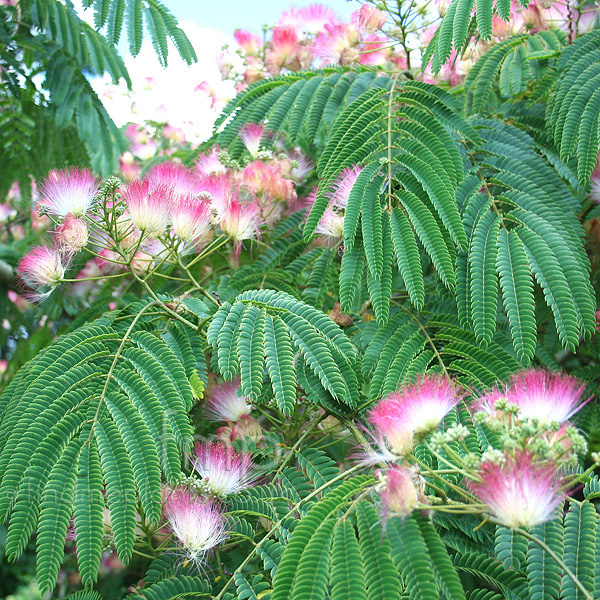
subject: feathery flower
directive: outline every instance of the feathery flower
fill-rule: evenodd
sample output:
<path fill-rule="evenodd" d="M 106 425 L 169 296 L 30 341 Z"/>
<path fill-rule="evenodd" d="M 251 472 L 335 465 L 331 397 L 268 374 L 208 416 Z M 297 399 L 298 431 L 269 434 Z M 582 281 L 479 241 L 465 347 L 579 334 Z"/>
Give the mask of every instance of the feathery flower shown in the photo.
<path fill-rule="evenodd" d="M 84 248 L 88 241 L 88 227 L 83 219 L 75 217 L 73 214 L 69 213 L 62 224 L 58 226 L 55 236 L 55 241 L 60 249 L 64 252 L 73 254 L 78 252 Z"/>
<path fill-rule="evenodd" d="M 186 242 L 194 243 L 207 232 L 210 227 L 211 221 L 211 207 L 208 201 L 187 197 L 181 201 L 172 205 L 171 210 L 171 220 L 173 233 Z"/>
<path fill-rule="evenodd" d="M 43 245 L 32 249 L 21 258 L 17 268 L 17 272 L 23 282 L 29 287 L 36 290 L 35 298 L 41 299 L 49 295 L 54 288 L 64 279 L 65 271 L 65 266 L 61 255 L 56 249 Z M 43 288 L 51 288 L 46 293 L 40 293 Z"/>
<path fill-rule="evenodd" d="M 346 208 L 351 191 L 355 183 L 363 168 L 353 165 L 342 170 L 331 188 L 331 192 L 328 194 L 331 204 L 340 208 Z"/>
<path fill-rule="evenodd" d="M 341 214 L 335 211 L 329 206 L 325 211 L 320 221 L 315 230 L 315 233 L 321 234 L 338 239 L 343 238 L 344 220 L 344 216 Z"/>
<path fill-rule="evenodd" d="M 557 466 L 552 463 L 537 463 L 528 452 L 520 452 L 513 456 L 508 456 L 502 465 L 495 462 L 483 462 L 479 470 L 479 480 L 475 482 L 468 482 L 468 486 L 488 507 L 491 513 L 506 527 L 522 527 L 529 528 L 553 518 L 555 510 L 562 501 L 564 497 L 560 487 L 561 482 Z"/>
<path fill-rule="evenodd" d="M 291 201 L 296 199 L 295 189 L 292 181 L 283 177 L 281 171 L 281 167 L 277 164 L 269 164 L 256 160 L 247 164 L 242 175 L 242 182 L 249 189 L 252 194 L 265 196 L 270 200 Z"/>
<path fill-rule="evenodd" d="M 99 187 L 99 181 L 86 169 L 67 169 L 51 171 L 39 190 L 41 199 L 39 204 L 47 207 L 48 211 L 55 215 L 63 217 L 70 213 L 76 216 L 84 215 L 91 206 Z"/>
<path fill-rule="evenodd" d="M 217 175 L 213 175 L 203 178 L 202 183 L 202 190 L 210 196 L 210 201 L 212 208 L 216 214 L 217 220 L 220 220 L 225 213 L 227 207 L 233 197 L 233 193 L 232 189 L 233 183 L 231 177 L 225 173 Z"/>
<path fill-rule="evenodd" d="M 198 442 L 195 446 L 192 462 L 193 469 L 199 474 L 215 496 L 223 496 L 237 492 L 250 486 L 256 477 L 252 459 L 250 453 L 236 452 L 232 447 L 219 442 L 210 444 Z"/>
<path fill-rule="evenodd" d="M 237 440 L 242 440 L 246 438 L 250 438 L 257 445 L 265 439 L 259 421 L 247 414 L 243 414 L 236 422 L 230 426 L 224 426 L 219 428 L 216 433 L 217 439 L 227 445 L 231 444 Z"/>
<path fill-rule="evenodd" d="M 191 560 L 201 562 L 207 552 L 227 538 L 225 520 L 219 508 L 213 503 L 203 499 L 180 487 L 179 487 L 168 491 L 164 503 L 164 508 L 170 527 Z"/>
<path fill-rule="evenodd" d="M 150 185 L 149 185 L 151 193 L 161 187 L 168 186 L 172 188 L 174 201 L 187 196 L 196 196 L 203 191 L 202 182 L 195 171 L 182 165 L 171 162 L 163 162 L 151 168 L 147 175 Z"/>
<path fill-rule="evenodd" d="M 365 4 L 351 14 L 351 20 L 352 22 L 360 32 L 370 33 L 374 33 L 379 30 L 385 25 L 386 19 L 385 13 L 371 5 Z"/>
<path fill-rule="evenodd" d="M 224 174 L 227 170 L 226 166 L 219 160 L 219 148 L 215 146 L 210 151 L 208 154 L 199 155 L 195 165 L 201 175 L 206 176 Z"/>
<path fill-rule="evenodd" d="M 514 375 L 509 384 L 509 389 L 506 396 L 509 402 L 516 404 L 519 408 L 519 418 L 534 418 L 544 423 L 557 422 L 561 424 L 568 420 L 590 400 L 582 400 L 582 394 L 586 386 L 570 375 L 539 369 L 530 369 Z"/>
<path fill-rule="evenodd" d="M 353 57 L 356 61 L 359 56 L 359 52 L 356 47 L 358 43 L 358 34 L 355 27 L 347 24 L 336 25 L 324 24 L 324 30 L 321 31 L 313 42 L 312 49 L 315 57 L 320 58 L 324 65 L 333 64 L 351 64 Z"/>
<path fill-rule="evenodd" d="M 151 186 L 149 180 L 131 182 L 124 191 L 125 200 L 131 220 L 136 227 L 142 231 L 149 234 L 162 232 L 168 224 L 170 215 L 169 211 L 172 200 L 172 191 L 169 186 L 163 184 Z"/>
<path fill-rule="evenodd" d="M 284 12 L 280 18 L 279 25 L 285 25 L 294 27 L 298 33 L 318 34 L 326 24 L 338 24 L 338 18 L 334 10 L 327 6 L 322 4 L 312 4 L 298 9 L 292 8 L 288 11 Z"/>
<path fill-rule="evenodd" d="M 221 421 L 236 422 L 244 415 L 249 415 L 251 408 L 247 401 L 249 399 L 239 393 L 240 382 L 239 378 L 233 381 L 221 383 L 214 387 L 209 394 L 205 410 L 205 417 L 210 420 L 215 421 Z"/>
<path fill-rule="evenodd" d="M 388 470 L 385 477 L 385 485 L 381 492 L 382 507 L 385 514 L 390 513 L 397 516 L 406 517 L 412 513 L 418 503 L 418 493 L 414 481 L 413 474 L 408 468 L 401 466 L 396 466 Z"/>
<path fill-rule="evenodd" d="M 426 375 L 418 378 L 415 383 L 405 386 L 401 391 L 390 394 L 379 402 L 369 415 L 369 420 L 372 424 L 386 440 L 393 451 L 400 454 L 406 454 L 412 450 L 415 436 L 424 435 L 434 430 L 450 410 L 459 402 L 460 398 L 456 386 L 449 378 L 439 375 Z"/>
<path fill-rule="evenodd" d="M 247 239 L 253 239 L 257 237 L 259 233 L 260 215 L 260 206 L 257 201 L 246 203 L 242 203 L 237 200 L 231 200 L 226 207 L 220 223 L 221 229 L 237 242 L 240 242 Z"/>
<path fill-rule="evenodd" d="M 262 41 L 260 38 L 247 30 L 237 29 L 234 32 L 234 39 L 238 44 L 245 54 L 255 54 L 262 45 Z"/>
<path fill-rule="evenodd" d="M 240 130 L 240 137 L 246 148 L 252 157 L 255 158 L 258 154 L 260 149 L 260 145 L 263 135 L 263 127 L 261 124 L 249 123 Z"/>

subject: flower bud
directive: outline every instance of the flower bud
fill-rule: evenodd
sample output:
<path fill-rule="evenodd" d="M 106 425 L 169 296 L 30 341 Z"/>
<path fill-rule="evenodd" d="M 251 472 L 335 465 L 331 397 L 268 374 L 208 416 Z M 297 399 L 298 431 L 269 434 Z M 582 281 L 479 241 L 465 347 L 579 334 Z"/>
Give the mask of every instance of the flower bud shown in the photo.
<path fill-rule="evenodd" d="M 381 493 L 382 502 L 385 511 L 397 516 L 404 517 L 409 516 L 416 507 L 418 503 L 418 493 L 414 481 L 413 475 L 410 470 L 404 467 L 394 467 L 387 472 L 385 486 Z"/>

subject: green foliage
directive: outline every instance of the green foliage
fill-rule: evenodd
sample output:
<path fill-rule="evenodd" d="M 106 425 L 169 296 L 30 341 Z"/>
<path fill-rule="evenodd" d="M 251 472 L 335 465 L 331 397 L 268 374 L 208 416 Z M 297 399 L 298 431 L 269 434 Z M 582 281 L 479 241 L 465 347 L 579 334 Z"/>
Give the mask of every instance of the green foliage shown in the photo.
<path fill-rule="evenodd" d="M 191 402 L 191 389 L 183 366 L 168 346 L 158 337 L 148 332 L 134 330 L 135 318 L 123 337 L 105 318 L 61 337 L 32 361 L 0 396 L 3 418 L 0 430 L 3 442 L 2 454 L 1 509 L 4 520 L 9 520 L 6 554 L 14 560 L 21 555 L 33 531 L 37 526 L 37 568 L 40 587 L 47 590 L 54 586 L 63 553 L 63 547 L 70 519 L 74 513 L 79 569 L 84 585 L 96 580 L 103 544 L 103 512 L 106 505 L 110 508 L 112 530 L 118 555 L 125 563 L 131 558 L 136 522 L 136 507 L 150 523 L 158 524 L 161 513 L 161 470 L 167 480 L 174 481 L 181 474 L 181 454 L 190 446 L 192 431 L 186 412 Z"/>

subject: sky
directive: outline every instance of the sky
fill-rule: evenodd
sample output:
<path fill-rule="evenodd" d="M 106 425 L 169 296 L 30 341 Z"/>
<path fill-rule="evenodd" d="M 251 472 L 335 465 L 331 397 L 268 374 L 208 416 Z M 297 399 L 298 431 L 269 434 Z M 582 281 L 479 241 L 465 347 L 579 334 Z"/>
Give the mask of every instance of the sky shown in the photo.
<path fill-rule="evenodd" d="M 170 46 L 168 67 L 164 70 L 159 64 L 147 35 L 139 55 L 135 59 L 129 55 L 125 34 L 118 47 L 124 58 L 133 83 L 133 90 L 129 93 L 124 85 L 119 86 L 107 85 L 108 81 L 94 81 L 93 85 L 111 116 L 118 126 L 148 120 L 167 122 L 184 130 L 187 139 L 193 142 L 199 142 L 209 138 L 212 130 L 212 125 L 218 114 L 218 110 L 211 107 L 211 100 L 205 92 L 196 89 L 204 80 L 217 90 L 217 95 L 225 100 L 236 95 L 231 82 L 222 82 L 218 66 L 218 59 L 224 44 L 235 44 L 232 37 L 235 28 L 249 29 L 259 34 L 263 25 L 272 25 L 276 23 L 282 12 L 294 6 L 299 8 L 315 2 L 306 0 L 163 0 L 165 4 L 174 15 L 192 43 L 198 57 L 198 62 L 189 67 L 178 56 L 174 46 Z M 348 20 L 352 11 L 360 5 L 356 0 L 329 0 L 322 3 L 333 8 L 343 20 Z M 81 17 L 93 24 L 92 10 L 80 11 Z"/>

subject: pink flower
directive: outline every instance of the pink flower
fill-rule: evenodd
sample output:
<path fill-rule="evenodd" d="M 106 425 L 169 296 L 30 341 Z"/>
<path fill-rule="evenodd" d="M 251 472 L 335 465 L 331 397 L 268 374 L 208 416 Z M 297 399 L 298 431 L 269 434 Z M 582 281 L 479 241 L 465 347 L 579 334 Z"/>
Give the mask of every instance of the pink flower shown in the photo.
<path fill-rule="evenodd" d="M 313 43 L 312 48 L 315 57 L 320 58 L 324 65 L 337 63 L 347 65 L 358 59 L 359 53 L 357 48 L 358 40 L 358 34 L 354 26 L 346 24 L 336 25 L 332 25 L 326 24 Z"/>
<path fill-rule="evenodd" d="M 519 418 L 537 419 L 544 423 L 554 422 L 563 423 L 568 420 L 592 398 L 582 401 L 582 394 L 586 386 L 574 378 L 565 374 L 538 369 L 531 369 L 515 374 L 510 382 L 508 391 L 506 396 L 509 402 L 516 404 L 519 408 Z"/>
<path fill-rule="evenodd" d="M 227 445 L 231 444 L 237 440 L 242 440 L 249 437 L 255 444 L 259 444 L 264 438 L 260 423 L 254 418 L 244 413 L 234 425 L 220 427 L 216 433 L 218 440 Z"/>
<path fill-rule="evenodd" d="M 35 299 L 42 299 L 51 293 L 52 291 L 64 278 L 66 268 L 61 255 L 56 249 L 43 245 L 35 247 L 22 257 L 17 268 L 17 272 L 22 281 L 29 287 L 36 290 Z M 44 293 L 40 291 L 46 288 L 51 288 Z"/>
<path fill-rule="evenodd" d="M 40 189 L 41 200 L 39 204 L 47 207 L 48 211 L 58 216 L 64 217 L 70 213 L 76 216 L 84 215 L 91 206 L 99 186 L 98 180 L 86 169 L 70 168 L 51 172 L 43 183 Z"/>
<path fill-rule="evenodd" d="M 514 457 L 509 455 L 503 465 L 486 461 L 480 466 L 478 481 L 468 482 L 468 486 L 488 507 L 490 512 L 505 526 L 530 528 L 553 518 L 555 510 L 564 499 L 564 495 L 560 487 L 561 482 L 557 466 L 551 463 L 536 462 L 528 452 L 519 452 Z"/>
<path fill-rule="evenodd" d="M 201 189 L 210 196 L 209 200 L 213 210 L 216 214 L 217 220 L 220 220 L 225 213 L 228 205 L 234 198 L 233 188 L 233 182 L 231 177 L 226 173 L 206 177 L 202 180 Z"/>
<path fill-rule="evenodd" d="M 416 487 L 414 481 L 413 473 L 407 468 L 402 466 L 397 466 L 392 468 L 386 473 L 385 480 L 385 485 L 381 492 L 382 507 L 385 514 L 390 513 L 397 516 L 404 517 L 409 516 L 416 507 L 419 501 Z"/>
<path fill-rule="evenodd" d="M 173 233 L 185 242 L 194 243 L 198 241 L 208 230 L 211 224 L 211 210 L 209 202 L 188 197 L 179 202 L 174 204 L 171 208 L 171 220 Z"/>
<path fill-rule="evenodd" d="M 386 24 L 386 14 L 372 6 L 364 3 L 361 7 L 352 13 L 351 18 L 352 22 L 360 32 L 373 33 L 381 29 Z"/>
<path fill-rule="evenodd" d="M 473 406 L 473 411 L 481 411 L 494 418 L 498 412 L 496 408 L 496 403 L 502 399 L 506 399 L 506 393 L 496 389 L 492 389 L 474 401 Z"/>
<path fill-rule="evenodd" d="M 300 67 L 299 60 L 300 47 L 295 28 L 290 26 L 279 26 L 273 29 L 272 35 L 271 46 L 266 55 L 265 61 L 267 69 L 271 74 L 277 74 L 285 67 L 296 71 Z"/>
<path fill-rule="evenodd" d="M 245 54 L 255 54 L 262 45 L 262 41 L 260 38 L 247 30 L 237 29 L 234 32 L 234 38 Z"/>
<path fill-rule="evenodd" d="M 162 187 L 167 186 L 171 187 L 174 196 L 173 200 L 189 196 L 197 196 L 203 190 L 202 185 L 202 180 L 195 171 L 182 165 L 171 162 L 163 162 L 151 168 L 148 173 L 147 178 L 150 184 L 150 192 Z"/>
<path fill-rule="evenodd" d="M 124 191 L 124 197 L 132 223 L 140 230 L 149 234 L 163 232 L 169 221 L 169 212 L 172 201 L 172 192 L 171 187 L 165 184 L 156 184 L 151 187 L 149 180 L 131 182 Z"/>
<path fill-rule="evenodd" d="M 206 418 L 212 421 L 221 421 L 236 422 L 244 415 L 249 415 L 251 407 L 247 402 L 248 398 L 239 394 L 240 381 L 238 379 L 233 381 L 220 383 L 213 388 L 209 394 L 204 413 Z"/>
<path fill-rule="evenodd" d="M 196 562 L 201 562 L 208 551 L 222 542 L 227 538 L 225 520 L 219 508 L 213 503 L 196 496 L 183 488 L 179 487 L 167 492 L 164 504 L 164 510 L 172 530 L 190 559 Z"/>
<path fill-rule="evenodd" d="M 76 253 L 83 249 L 87 243 L 88 239 L 88 227 L 83 219 L 75 217 L 73 214 L 69 213 L 62 224 L 58 226 L 55 236 L 55 241 L 61 250 L 66 253 Z"/>
<path fill-rule="evenodd" d="M 344 215 L 335 211 L 332 207 L 328 207 L 325 211 L 319 223 L 315 229 L 315 233 L 325 235 L 337 239 L 343 239 L 344 221 Z"/>
<path fill-rule="evenodd" d="M 247 164 L 242 175 L 242 181 L 248 188 L 252 194 L 265 196 L 268 200 L 283 201 L 293 201 L 296 197 L 294 186 L 292 181 L 282 176 L 280 166 L 276 164 L 268 164 L 258 160 Z"/>
<path fill-rule="evenodd" d="M 249 123 L 243 127 L 240 132 L 240 137 L 246 148 L 252 157 L 255 158 L 258 154 L 264 130 L 261 124 Z"/>
<path fill-rule="evenodd" d="M 101 274 L 114 274 L 120 271 L 124 265 L 122 257 L 116 252 L 107 248 L 101 249 L 100 255 L 97 259 L 98 263 L 98 267 Z"/>
<path fill-rule="evenodd" d="M 385 439 L 392 450 L 399 454 L 406 454 L 412 450 L 414 442 L 414 437 L 424 435 L 434 430 L 446 415 L 460 400 L 457 388 L 449 378 L 439 375 L 420 376 L 416 383 L 404 387 L 401 391 L 389 394 L 386 398 L 382 399 L 369 414 L 369 420 L 378 432 Z"/>
<path fill-rule="evenodd" d="M 329 7 L 322 4 L 312 4 L 300 9 L 293 8 L 288 11 L 283 13 L 278 25 L 290 26 L 294 27 L 299 34 L 302 33 L 316 34 L 320 32 L 326 24 L 334 25 L 340 22 L 334 10 Z"/>
<path fill-rule="evenodd" d="M 219 148 L 214 146 L 208 154 L 199 155 L 196 163 L 196 167 L 200 174 L 206 176 L 218 175 L 226 173 L 227 169 L 221 162 L 219 158 Z"/>
<path fill-rule="evenodd" d="M 331 204 L 339 208 L 346 208 L 351 191 L 363 169 L 357 165 L 353 165 L 342 170 L 335 181 L 330 192 L 328 194 Z"/>
<path fill-rule="evenodd" d="M 250 453 L 237 452 L 231 447 L 219 442 L 211 444 L 198 442 L 195 446 L 192 461 L 192 466 L 215 496 L 223 496 L 235 493 L 250 486 L 256 477 Z"/>
<path fill-rule="evenodd" d="M 242 203 L 237 200 L 232 200 L 226 206 L 222 216 L 220 225 L 221 229 L 235 241 L 240 242 L 247 239 L 254 239 L 259 236 L 260 214 L 260 205 L 255 200 L 254 202 Z"/>

